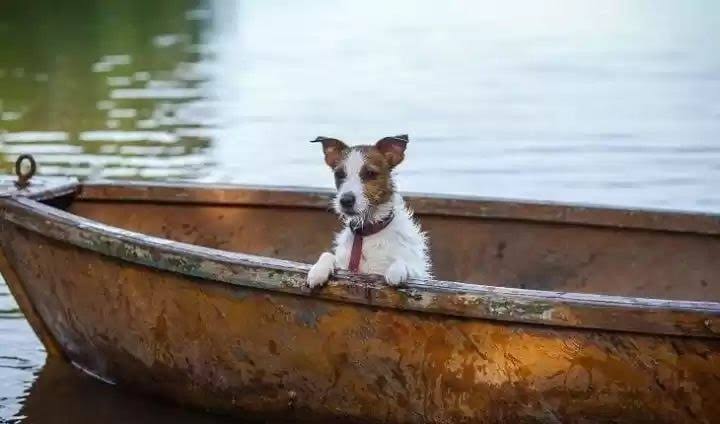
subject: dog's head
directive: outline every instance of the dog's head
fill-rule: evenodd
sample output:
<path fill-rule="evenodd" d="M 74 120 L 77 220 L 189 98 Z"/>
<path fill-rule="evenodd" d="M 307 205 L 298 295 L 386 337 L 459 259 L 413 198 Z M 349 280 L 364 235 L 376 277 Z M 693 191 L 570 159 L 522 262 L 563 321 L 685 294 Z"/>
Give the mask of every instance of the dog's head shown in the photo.
<path fill-rule="evenodd" d="M 355 221 L 360 223 L 372 220 L 379 206 L 387 204 L 391 199 L 395 189 L 391 174 L 392 170 L 403 161 L 408 138 L 407 134 L 383 138 L 373 145 L 363 145 L 350 147 L 338 139 L 320 137 L 312 141 L 322 143 L 326 163 L 334 172 L 337 193 L 334 200 L 334 207 L 337 213 L 346 220 Z"/>

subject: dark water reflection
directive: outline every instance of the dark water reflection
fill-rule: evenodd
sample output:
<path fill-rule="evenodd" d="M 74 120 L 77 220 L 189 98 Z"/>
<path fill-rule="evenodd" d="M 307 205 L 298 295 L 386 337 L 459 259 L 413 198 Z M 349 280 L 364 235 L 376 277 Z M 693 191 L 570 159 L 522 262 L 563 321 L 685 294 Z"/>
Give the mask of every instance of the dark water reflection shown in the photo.
<path fill-rule="evenodd" d="M 582 0 L 440 2 L 425 0 L 342 2 L 315 0 L 302 2 L 213 0 L 3 0 L 0 4 L 0 172 L 7 172 L 19 153 L 34 153 L 43 175 L 73 175 L 83 178 L 196 179 L 208 181 L 329 186 L 333 185 L 316 147 L 305 142 L 319 135 L 332 135 L 363 143 L 389 134 L 410 133 L 413 141 L 397 178 L 404 190 L 720 211 L 720 2 L 709 0 L 678 2 L 639 0 Z M 35 422 L 121 422 L 212 422 L 212 418 L 190 415 L 100 386 L 58 364 L 43 365 L 46 356 L 0 279 L 0 420 Z"/>
<path fill-rule="evenodd" d="M 121 1 L 101 2 L 82 0 L 64 3 L 10 1 L 0 4 L 0 36 L 3 40 L 0 67 L 0 151 L 3 159 L 0 168 L 9 173 L 13 159 L 20 153 L 32 153 L 41 164 L 43 173 L 95 178 L 198 177 L 209 162 L 206 152 L 211 138 L 213 113 L 207 100 L 208 71 L 202 65 L 210 59 L 202 40 L 203 28 L 208 27 L 211 14 L 206 5 L 196 1 Z"/>
<path fill-rule="evenodd" d="M 135 395 L 109 385 L 99 382 L 60 360 L 49 360 L 39 372 L 19 413 L 14 421 L 38 424 L 66 424 L 76 423 L 133 424 L 167 423 L 188 424 L 223 424 L 237 421 L 213 415 L 190 411 L 160 402 L 154 399 Z"/>

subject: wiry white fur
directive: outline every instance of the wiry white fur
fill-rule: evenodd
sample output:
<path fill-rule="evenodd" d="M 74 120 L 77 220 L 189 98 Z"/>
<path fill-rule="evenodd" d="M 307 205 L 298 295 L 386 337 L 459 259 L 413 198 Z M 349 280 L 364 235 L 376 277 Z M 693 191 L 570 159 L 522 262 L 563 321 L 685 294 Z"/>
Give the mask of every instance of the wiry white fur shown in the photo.
<path fill-rule="evenodd" d="M 342 166 L 344 167 L 346 174 L 346 178 L 337 190 L 338 194 L 334 201 L 334 208 L 338 214 L 343 214 L 339 202 L 340 195 L 347 192 L 352 192 L 355 196 L 356 200 L 355 209 L 362 212 L 367 210 L 369 205 L 368 199 L 365 195 L 362 180 L 360 176 L 360 172 L 365 162 L 365 156 L 360 150 L 351 150 L 347 157 L 344 161 Z"/>
<path fill-rule="evenodd" d="M 420 229 L 413 219 L 411 213 L 406 207 L 400 195 L 395 193 L 385 209 L 393 210 L 394 217 L 387 227 L 375 234 L 364 237 L 359 272 L 385 275 L 388 283 L 394 285 L 404 282 L 409 278 L 428 278 L 430 265 L 427 254 L 427 246 L 425 234 Z M 349 262 L 354 236 L 352 230 L 346 226 L 335 238 L 335 260 L 336 268 L 347 269 Z"/>
<path fill-rule="evenodd" d="M 342 216 L 337 197 L 349 190 L 353 191 L 357 200 L 356 209 L 360 213 L 358 217 L 346 218 L 346 224 L 350 224 L 353 220 L 368 221 L 380 221 L 392 213 L 394 217 L 387 227 L 375 234 L 363 238 L 362 252 L 358 272 L 384 275 L 387 283 L 394 286 L 400 285 L 410 278 L 430 278 L 430 264 L 428 253 L 426 236 L 421 230 L 399 194 L 393 194 L 391 200 L 369 211 L 368 202 L 363 192 L 363 186 L 359 174 L 364 162 L 362 152 L 352 151 L 345 160 L 346 180 L 338 189 L 338 195 L 335 200 L 335 208 Z M 347 225 L 335 236 L 334 253 L 324 252 L 308 274 L 308 285 L 312 288 L 325 284 L 334 269 L 348 269 L 354 236 L 351 228 Z"/>
<path fill-rule="evenodd" d="M 308 274 L 308 278 L 307 279 L 308 283 L 311 287 L 315 287 L 327 281 L 331 273 L 335 268 L 335 258 L 333 254 L 327 252 L 323 252 L 315 265 L 311 269 Z"/>

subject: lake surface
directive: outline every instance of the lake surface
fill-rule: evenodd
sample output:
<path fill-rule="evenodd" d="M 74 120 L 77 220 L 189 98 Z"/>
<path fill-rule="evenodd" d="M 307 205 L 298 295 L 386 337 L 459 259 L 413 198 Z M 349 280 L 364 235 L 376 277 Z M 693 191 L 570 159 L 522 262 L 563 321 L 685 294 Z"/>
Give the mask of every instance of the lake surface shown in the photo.
<path fill-rule="evenodd" d="M 5 0 L 0 6 L 0 170 L 7 173 L 19 153 L 33 153 L 43 174 L 99 178 L 181 179 L 262 184 L 332 186 L 319 147 L 306 142 L 319 135 L 334 136 L 355 143 L 368 143 L 388 135 L 410 133 L 409 152 L 396 177 L 402 190 L 720 212 L 720 1 L 555 1 L 453 2 L 447 5 L 429 1 L 278 1 L 126 0 L 69 2 Z M 5 287 L 0 281 L 0 422 L 55 422 L 62 415 L 70 422 L 214 422 L 218 420 L 121 393 L 80 375 L 62 364 L 46 363 L 44 352 Z"/>

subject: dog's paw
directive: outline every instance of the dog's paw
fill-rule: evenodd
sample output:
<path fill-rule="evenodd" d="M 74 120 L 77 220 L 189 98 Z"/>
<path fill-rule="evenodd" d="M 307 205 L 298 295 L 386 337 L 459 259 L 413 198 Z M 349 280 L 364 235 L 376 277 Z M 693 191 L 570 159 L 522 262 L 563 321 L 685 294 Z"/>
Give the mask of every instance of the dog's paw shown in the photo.
<path fill-rule="evenodd" d="M 384 275 L 386 281 L 388 285 L 395 287 L 400 286 L 407 282 L 408 278 L 408 271 L 406 265 L 401 261 L 395 261 L 389 266 Z"/>
<path fill-rule="evenodd" d="M 314 289 L 323 285 L 328 281 L 330 275 L 334 269 L 334 263 L 335 259 L 332 254 L 325 252 L 320 257 L 317 262 L 313 265 L 308 273 L 307 280 L 307 286 L 312 289 Z"/>

